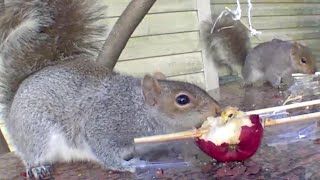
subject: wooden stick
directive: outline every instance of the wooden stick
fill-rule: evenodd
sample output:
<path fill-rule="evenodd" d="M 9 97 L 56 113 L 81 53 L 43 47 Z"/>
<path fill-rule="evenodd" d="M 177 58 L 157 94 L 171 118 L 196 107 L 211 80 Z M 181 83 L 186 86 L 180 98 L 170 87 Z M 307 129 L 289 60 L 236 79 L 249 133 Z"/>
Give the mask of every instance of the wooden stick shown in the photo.
<path fill-rule="evenodd" d="M 147 137 L 136 138 L 134 139 L 134 143 L 140 143 L 159 142 L 175 140 L 179 140 L 193 138 L 202 136 L 204 134 L 208 133 L 209 129 L 200 129 L 196 130 L 193 130 L 176 133 L 163 135 L 159 135 Z M 266 118 L 263 123 L 265 127 L 282 124 L 301 121 L 310 119 L 315 118 L 320 118 L 320 112 L 315 112 L 317 113 L 306 114 L 295 116 L 278 119 L 275 120 L 270 118 Z M 276 111 L 291 109 L 296 108 L 313 105 L 320 104 L 320 99 L 317 100 L 307 101 L 299 103 L 281 106 L 279 106 L 268 108 L 256 110 L 246 112 L 244 113 L 248 115 L 253 114 L 259 114 Z"/>
<path fill-rule="evenodd" d="M 131 0 L 130 2 L 117 21 L 113 27 L 104 44 L 101 51 L 98 56 L 97 61 L 102 67 L 106 67 L 110 73 L 114 68 L 119 58 L 129 39 L 137 27 L 151 8 L 156 1 L 157 0 Z"/>
<path fill-rule="evenodd" d="M 316 72 L 316 73 L 311 75 L 309 74 L 298 73 L 292 74 L 293 77 L 297 77 L 310 76 L 312 77 L 320 75 L 320 72 Z"/>
<path fill-rule="evenodd" d="M 298 122 L 300 121 L 312 119 L 316 118 L 320 118 L 320 112 L 315 112 L 317 113 L 312 113 L 300 115 L 289 117 L 279 119 L 275 119 L 267 118 L 264 120 L 264 126 L 266 127 L 276 125 L 288 123 Z"/>
<path fill-rule="evenodd" d="M 194 138 L 199 137 L 209 132 L 209 129 L 200 129 L 196 130 L 193 130 L 176 133 L 163 135 L 159 135 L 146 137 L 136 138 L 134 139 L 134 143 L 142 143 L 157 142 L 161 142 L 174 140 L 178 140 Z"/>
<path fill-rule="evenodd" d="M 163 135 L 159 135 L 146 137 L 136 138 L 134 139 L 134 143 L 141 143 L 160 142 L 176 140 L 189 139 L 199 137 L 209 132 L 209 129 L 199 129 L 197 130 L 193 130 L 176 133 Z M 263 121 L 265 127 L 269 127 L 270 126 L 296 122 L 317 118 L 320 118 L 320 112 L 315 112 L 317 113 L 313 113 L 300 115 L 289 117 L 279 119 L 275 119 L 267 118 Z"/>
<path fill-rule="evenodd" d="M 291 104 L 290 105 L 278 106 L 269 108 L 261 109 L 245 112 L 247 115 L 254 114 L 260 114 L 276 111 L 286 110 L 291 109 L 307 106 L 316 105 L 316 104 L 320 104 L 320 99 L 316 99 L 318 100 L 307 101 L 299 103 Z"/>

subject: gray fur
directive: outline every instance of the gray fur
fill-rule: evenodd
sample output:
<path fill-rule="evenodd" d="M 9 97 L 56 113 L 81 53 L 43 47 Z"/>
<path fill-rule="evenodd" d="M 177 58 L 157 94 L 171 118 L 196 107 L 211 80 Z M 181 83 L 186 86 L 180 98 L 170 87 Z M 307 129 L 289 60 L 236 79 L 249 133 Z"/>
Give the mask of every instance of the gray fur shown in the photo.
<path fill-rule="evenodd" d="M 65 61 L 67 57 L 79 54 L 94 55 L 99 51 L 102 42 L 98 42 L 96 38 L 102 38 L 106 28 L 97 24 L 98 20 L 104 19 L 104 15 L 105 7 L 101 7 L 97 5 L 95 0 L 66 0 L 62 1 L 54 0 L 15 0 L 6 2 L 4 9 L 0 9 L 3 13 L 0 17 L 0 58 L 3 67 L 1 71 L 0 78 L 1 88 L 0 86 L 1 97 L 0 102 L 8 107 L 20 83 L 29 75 L 36 72 L 46 66 Z M 64 9 L 64 13 L 59 12 Z"/>
<path fill-rule="evenodd" d="M 292 73 L 297 72 L 311 74 L 316 71 L 315 59 L 308 48 L 300 44 L 287 41 L 283 41 L 279 39 L 274 39 L 269 42 L 263 43 L 251 50 L 250 38 L 246 27 L 239 21 L 233 20 L 231 14 L 225 14 L 217 22 L 212 33 L 211 32 L 214 23 L 218 17 L 218 13 L 211 16 L 212 21 L 206 21 L 202 22 L 201 27 L 203 34 L 201 40 L 210 58 L 219 65 L 226 65 L 230 70 L 232 74 L 238 75 L 244 79 L 244 84 L 252 84 L 252 83 L 268 81 L 275 87 L 281 87 L 281 79 L 288 78 Z M 300 63 L 301 58 L 305 58 L 308 63 L 302 64 Z"/>
<path fill-rule="evenodd" d="M 163 90 L 161 96 L 166 96 L 174 92 L 189 92 L 203 103 L 186 112 L 174 111 L 173 117 L 162 109 L 160 101 L 156 106 L 151 106 L 146 103 L 142 93 L 141 80 L 133 77 L 116 74 L 99 78 L 92 70 L 96 65 L 84 60 L 81 65 L 86 66 L 80 71 L 74 69 L 76 61 L 46 68 L 31 76 L 22 83 L 13 101 L 8 118 L 7 125 L 9 132 L 15 132 L 18 128 L 20 133 L 11 133 L 15 146 L 28 167 L 32 167 L 42 163 L 65 161 L 74 156 L 74 152 L 70 153 L 61 148 L 63 139 L 53 142 L 58 147 L 54 152 L 49 144 L 53 135 L 60 135 L 65 138 L 68 148 L 81 151 L 80 158 L 76 157 L 70 159 L 88 159 L 101 163 L 104 167 L 116 170 L 135 170 L 128 160 L 134 153 L 133 138 L 138 137 L 182 131 L 198 126 L 203 122 L 205 114 L 209 112 L 216 116 L 216 109 L 209 109 L 212 105 L 217 108 L 217 103 L 201 89 L 191 84 L 163 80 L 159 81 Z M 59 158 L 56 153 L 64 150 L 64 155 Z M 159 96 L 159 100 L 164 99 Z"/>
<path fill-rule="evenodd" d="M 273 87 L 278 88 L 282 86 L 282 79 L 290 77 L 292 73 L 313 73 L 316 71 L 315 62 L 314 58 L 308 48 L 296 43 L 295 44 L 288 41 L 284 41 L 279 39 L 274 39 L 271 41 L 260 44 L 250 51 L 246 59 L 242 72 L 243 77 L 246 84 L 250 84 L 259 81 L 268 81 Z M 300 61 L 303 56 L 306 59 L 307 63 L 302 65 Z M 293 48 L 296 46 L 298 48 Z"/>
<path fill-rule="evenodd" d="M 208 53 L 209 57 L 219 65 L 226 65 L 229 69 L 232 74 L 242 75 L 237 69 L 242 67 L 244 63 L 247 54 L 251 47 L 250 40 L 246 27 L 239 21 L 233 21 L 231 14 L 224 15 L 216 24 L 213 32 L 211 34 L 211 30 L 213 26 L 213 23 L 217 20 L 218 14 L 214 14 L 211 18 L 212 18 L 212 22 L 208 21 L 201 22 L 201 27 L 203 34 L 201 40 Z"/>
<path fill-rule="evenodd" d="M 84 44 L 91 41 L 89 37 L 99 34 L 101 29 L 90 25 L 98 20 L 95 13 L 90 13 L 94 8 L 91 0 L 67 0 L 63 2 L 59 0 L 50 1 L 49 7 L 46 0 L 38 1 L 27 1 L 25 5 L 42 2 L 36 6 L 23 12 L 19 11 L 21 17 L 24 13 L 31 14 L 30 10 L 46 12 L 52 8 L 56 8 L 53 18 L 49 13 L 45 16 L 33 15 L 47 28 L 43 29 L 41 24 L 22 29 L 21 33 L 25 35 L 12 37 L 14 41 L 2 41 L 1 57 L 5 64 L 3 73 L 10 73 L 1 80 L 4 84 L 1 94 L 8 98 L 2 102 L 6 108 L 5 123 L 16 150 L 28 168 L 55 163 L 61 161 L 84 160 L 96 161 L 106 168 L 124 171 L 135 171 L 134 163 L 141 162 L 134 158 L 134 151 L 133 138 L 137 137 L 175 132 L 197 127 L 209 116 L 216 116 L 220 109 L 218 103 L 203 90 L 194 85 L 182 82 L 157 79 L 147 75 L 142 79 L 111 73 L 107 74 L 104 68 L 98 66 L 95 61 L 95 56 L 87 52 L 95 49 L 95 43 Z M 64 11 L 72 19 L 68 22 L 85 23 L 76 30 L 65 24 L 63 31 L 48 31 L 56 28 L 59 15 L 63 15 Z M 191 104 L 180 106 L 175 103 L 176 96 L 182 93 L 189 94 Z M 9 37 L 11 33 L 15 33 L 16 29 L 8 25 L 2 32 L 3 37 Z M 63 7 L 72 7 L 78 12 L 82 12 L 84 17 L 70 16 L 68 9 Z M 15 8 L 22 8 L 23 3 L 10 6 L 8 14 L 12 14 Z M 55 46 L 55 50 L 44 53 L 41 49 L 48 50 Z M 65 43 L 57 43 L 52 39 L 60 39 Z M 64 31 L 71 34 L 62 37 Z M 16 50 L 9 50 L 4 52 L 4 48 Z M 49 20 L 41 21 L 42 17 Z M 91 19 L 88 22 L 82 19 Z M 18 22 L 23 24 L 24 20 Z M 3 18 L 1 23 L 5 23 Z M 78 17 L 81 21 L 77 21 Z"/>

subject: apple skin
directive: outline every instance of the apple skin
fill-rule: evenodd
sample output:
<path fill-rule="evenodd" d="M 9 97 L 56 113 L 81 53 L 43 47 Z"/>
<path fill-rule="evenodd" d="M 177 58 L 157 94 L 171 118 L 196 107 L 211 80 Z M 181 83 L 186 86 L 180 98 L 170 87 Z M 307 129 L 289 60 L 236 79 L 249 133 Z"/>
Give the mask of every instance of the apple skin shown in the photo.
<path fill-rule="evenodd" d="M 220 162 L 243 161 L 249 158 L 254 155 L 260 146 L 263 136 L 263 127 L 260 121 L 259 115 L 250 115 L 249 117 L 251 121 L 254 125 L 250 127 L 246 126 L 241 126 L 241 133 L 239 138 L 240 142 L 235 145 L 230 145 L 226 143 L 220 144 L 222 145 L 217 146 L 210 141 L 206 141 L 200 138 L 196 138 L 196 143 L 201 150 L 208 155 L 213 158 Z"/>

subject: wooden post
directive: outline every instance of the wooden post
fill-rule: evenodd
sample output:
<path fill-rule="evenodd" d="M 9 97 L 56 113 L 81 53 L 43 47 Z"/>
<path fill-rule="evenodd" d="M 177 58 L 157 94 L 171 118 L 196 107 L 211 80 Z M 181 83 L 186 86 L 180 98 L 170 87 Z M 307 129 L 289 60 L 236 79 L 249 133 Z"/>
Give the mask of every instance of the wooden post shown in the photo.
<path fill-rule="evenodd" d="M 208 53 L 207 53 L 205 48 L 201 47 L 202 51 L 202 56 L 204 69 L 205 85 L 207 91 L 213 90 L 219 88 L 219 79 L 218 70 L 214 62 L 209 58 L 208 57 Z M 199 23 L 199 24 L 204 20 L 208 20 L 208 16 L 209 18 L 211 15 L 211 9 L 210 0 L 197 0 L 198 17 Z M 200 37 L 202 36 L 202 32 L 200 28 Z"/>

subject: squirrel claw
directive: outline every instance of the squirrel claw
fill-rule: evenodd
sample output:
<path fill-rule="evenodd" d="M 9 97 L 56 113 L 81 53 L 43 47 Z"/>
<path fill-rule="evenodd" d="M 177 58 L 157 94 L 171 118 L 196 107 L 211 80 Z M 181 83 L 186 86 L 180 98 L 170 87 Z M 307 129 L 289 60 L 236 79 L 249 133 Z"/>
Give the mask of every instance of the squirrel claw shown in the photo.
<path fill-rule="evenodd" d="M 127 161 L 124 161 L 122 164 L 125 170 L 130 171 L 128 172 L 134 173 L 136 172 L 136 168 L 139 167 L 143 168 L 146 167 L 147 163 L 146 161 L 143 161 L 138 158 L 133 158 Z"/>
<path fill-rule="evenodd" d="M 39 180 L 52 179 L 52 175 L 53 167 L 50 165 L 46 165 L 48 166 L 41 166 L 30 168 L 27 170 L 27 175 L 28 179 L 35 179 Z"/>

